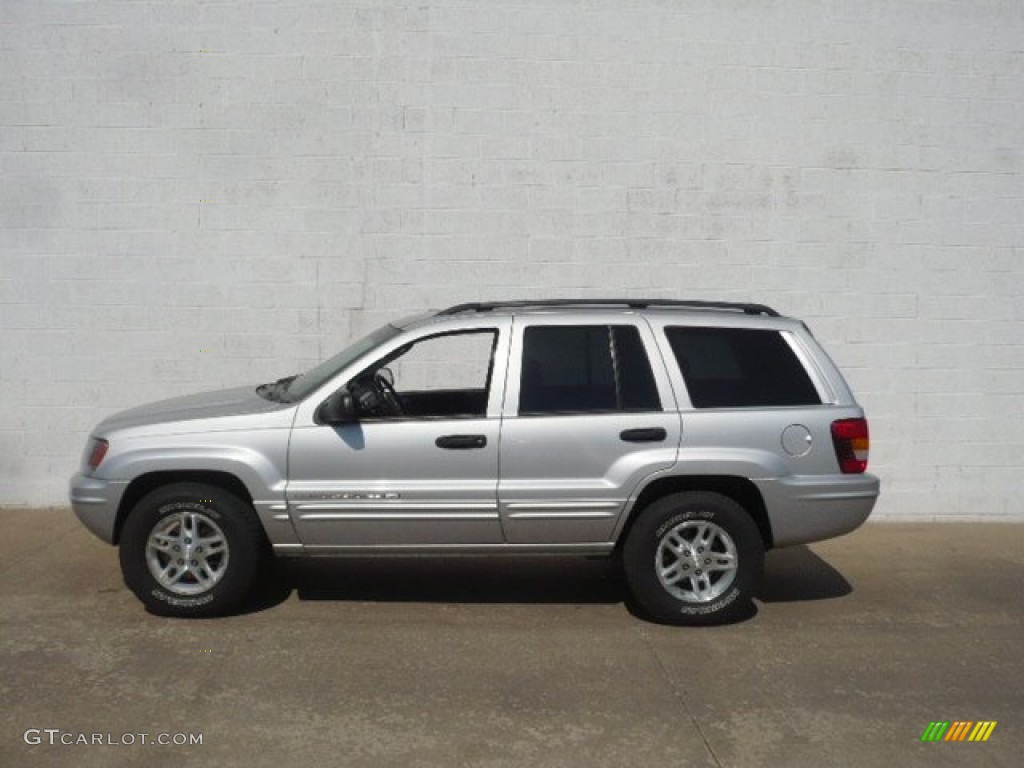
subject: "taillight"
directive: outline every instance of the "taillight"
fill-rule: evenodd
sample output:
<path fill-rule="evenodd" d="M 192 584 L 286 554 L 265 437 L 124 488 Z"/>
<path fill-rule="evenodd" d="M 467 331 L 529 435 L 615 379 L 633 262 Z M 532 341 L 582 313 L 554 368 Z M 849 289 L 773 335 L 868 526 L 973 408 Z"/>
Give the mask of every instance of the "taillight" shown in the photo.
<path fill-rule="evenodd" d="M 837 459 L 842 473 L 851 474 L 863 473 L 867 470 L 869 449 L 869 436 L 867 419 L 862 418 L 835 420 L 831 425 L 831 431 Z"/>
<path fill-rule="evenodd" d="M 109 444 L 107 440 L 94 438 L 92 442 L 92 446 L 87 460 L 87 464 L 91 470 L 95 470 L 103 460 L 109 448 Z"/>

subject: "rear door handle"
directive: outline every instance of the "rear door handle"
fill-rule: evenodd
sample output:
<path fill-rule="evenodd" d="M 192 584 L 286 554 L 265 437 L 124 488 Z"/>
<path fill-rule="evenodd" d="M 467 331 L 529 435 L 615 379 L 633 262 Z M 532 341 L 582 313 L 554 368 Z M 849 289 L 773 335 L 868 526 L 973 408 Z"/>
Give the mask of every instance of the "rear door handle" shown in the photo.
<path fill-rule="evenodd" d="M 664 441 L 667 437 L 667 431 L 663 428 L 639 428 L 625 430 L 620 433 L 620 440 L 628 442 L 659 442 Z"/>
<path fill-rule="evenodd" d="M 440 448 L 447 449 L 461 450 L 468 449 L 478 449 L 486 446 L 487 440 L 485 435 L 449 435 L 438 437 L 435 442 L 435 445 Z"/>

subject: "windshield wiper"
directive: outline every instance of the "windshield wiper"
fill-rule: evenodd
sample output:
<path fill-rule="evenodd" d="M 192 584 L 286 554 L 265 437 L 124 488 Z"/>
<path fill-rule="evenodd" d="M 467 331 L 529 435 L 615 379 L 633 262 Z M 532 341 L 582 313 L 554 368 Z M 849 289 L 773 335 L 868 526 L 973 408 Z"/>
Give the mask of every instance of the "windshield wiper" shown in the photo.
<path fill-rule="evenodd" d="M 297 374 L 281 378 L 273 382 L 260 385 L 256 389 L 256 393 L 268 400 L 276 402 L 287 402 L 284 397 L 288 387 L 300 374 Z"/>

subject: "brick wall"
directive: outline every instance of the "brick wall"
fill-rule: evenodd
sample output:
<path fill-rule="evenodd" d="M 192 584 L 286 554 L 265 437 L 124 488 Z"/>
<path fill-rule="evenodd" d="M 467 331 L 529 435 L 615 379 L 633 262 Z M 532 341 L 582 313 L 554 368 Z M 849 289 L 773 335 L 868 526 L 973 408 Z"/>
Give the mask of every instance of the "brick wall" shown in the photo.
<path fill-rule="evenodd" d="M 872 466 L 885 480 L 879 517 L 1024 519 L 1024 64 L 1024 5 L 1016 1 L 690 2 L 639 0 L 460 2 L 50 2 L 5 0 L 0 8 L 0 392 L 0 504 L 60 504 L 89 427 L 109 412 L 156 398 L 285 375 L 307 366 L 382 320 L 464 300 L 620 294 L 762 301 L 806 319 L 844 369 L 873 422 Z"/>

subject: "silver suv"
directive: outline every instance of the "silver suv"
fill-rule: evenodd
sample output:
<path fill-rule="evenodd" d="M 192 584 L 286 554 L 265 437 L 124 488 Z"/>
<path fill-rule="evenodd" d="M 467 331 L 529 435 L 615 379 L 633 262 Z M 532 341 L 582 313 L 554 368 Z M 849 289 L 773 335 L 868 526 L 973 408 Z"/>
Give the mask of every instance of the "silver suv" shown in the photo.
<path fill-rule="evenodd" d="M 830 538 L 851 531 L 867 518 L 879 494 L 879 479 L 867 473 L 868 424 L 842 376 L 804 324 L 757 304 L 629 299 L 465 304 L 382 327 L 308 372 L 261 385 L 178 398 L 114 414 L 94 429 L 69 492 L 74 511 L 91 532 L 119 548 L 124 581 L 151 611 L 170 616 L 207 616 L 231 610 L 248 594 L 262 566 L 273 556 L 397 554 L 567 554 L 619 557 L 638 608 L 656 621 L 704 625 L 734 619 L 748 608 L 761 574 L 765 549 Z"/>

